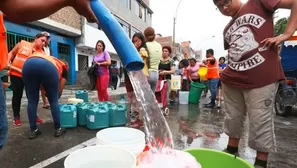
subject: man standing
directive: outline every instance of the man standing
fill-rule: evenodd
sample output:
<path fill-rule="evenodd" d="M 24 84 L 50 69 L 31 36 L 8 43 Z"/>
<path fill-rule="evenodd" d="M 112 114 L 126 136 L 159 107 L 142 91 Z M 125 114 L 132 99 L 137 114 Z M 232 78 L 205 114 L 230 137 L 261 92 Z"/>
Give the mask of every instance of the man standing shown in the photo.
<path fill-rule="evenodd" d="M 223 15 L 232 17 L 231 21 L 226 27 L 224 31 L 224 39 L 225 49 L 228 50 L 229 62 L 227 68 L 222 72 L 221 77 L 223 88 L 226 112 L 226 118 L 224 128 L 227 135 L 229 135 L 229 140 L 226 152 L 236 154 L 238 150 L 239 141 L 243 133 L 243 124 L 247 113 L 249 118 L 249 146 L 257 151 L 255 166 L 257 168 L 267 168 L 268 153 L 275 151 L 276 145 L 274 131 L 274 103 L 279 81 L 284 79 L 284 75 L 277 52 L 277 46 L 282 42 L 290 38 L 297 28 L 297 0 L 249 0 L 246 4 L 242 4 L 240 0 L 213 0 L 218 9 Z M 291 9 L 291 14 L 287 27 L 282 35 L 274 37 L 273 24 L 273 13 L 280 8 Z"/>
<path fill-rule="evenodd" d="M 112 61 L 112 66 L 111 64 L 110 68 L 111 84 L 112 90 L 116 90 L 118 85 L 120 69 L 118 65 L 117 66 L 117 61 Z"/>
<path fill-rule="evenodd" d="M 96 17 L 92 11 L 90 5 L 89 0 L 53 0 L 49 1 L 39 0 L 26 0 L 26 4 L 21 0 L 2 0 L 0 3 L 0 10 L 3 12 L 0 12 L 0 70 L 4 69 L 8 67 L 7 62 L 8 64 L 8 52 L 6 42 L 6 30 L 4 24 L 4 19 L 3 15 L 5 14 L 10 20 L 18 23 L 22 23 L 37 20 L 48 16 L 54 13 L 60 9 L 67 6 L 71 6 L 75 8 L 78 13 L 86 17 L 87 20 L 91 22 L 97 22 Z M 1 150 L 6 140 L 8 132 L 8 126 L 6 114 L 6 106 L 3 88 L 0 86 L 0 151 Z M 2 87 L 2 83 L 0 79 L 0 85 Z"/>
<path fill-rule="evenodd" d="M 208 108 L 213 108 L 217 105 L 215 104 L 216 96 L 216 91 L 220 77 L 219 73 L 219 69 L 218 62 L 214 56 L 214 50 L 212 49 L 208 49 L 206 52 L 206 59 L 204 62 L 205 66 L 206 64 L 208 69 L 207 74 L 207 82 L 208 88 L 211 92 L 211 101 L 210 103 L 205 105 L 207 109 Z"/>

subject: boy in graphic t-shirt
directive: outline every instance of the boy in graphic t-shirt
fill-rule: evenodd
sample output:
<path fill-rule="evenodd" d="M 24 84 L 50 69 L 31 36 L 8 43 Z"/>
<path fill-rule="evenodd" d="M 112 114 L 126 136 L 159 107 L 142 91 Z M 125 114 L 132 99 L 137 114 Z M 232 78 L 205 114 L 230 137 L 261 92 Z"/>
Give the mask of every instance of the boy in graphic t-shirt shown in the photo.
<path fill-rule="evenodd" d="M 274 127 L 273 123 L 274 113 L 274 101 L 278 86 L 278 82 L 285 78 L 279 59 L 277 51 L 277 46 L 282 42 L 290 38 L 297 28 L 297 0 L 250 0 L 245 4 L 241 3 L 241 0 L 213 0 L 218 9 L 223 15 L 233 17 L 224 30 L 224 39 L 225 49 L 228 50 L 229 62 L 227 68 L 222 72 L 221 77 L 225 101 L 226 115 L 224 130 L 229 137 L 228 147 L 225 151 L 233 154 L 237 154 L 239 141 L 243 132 L 243 124 L 247 113 L 249 118 L 249 146 L 257 151 L 257 155 L 255 163 L 255 168 L 267 168 L 268 153 L 275 151 Z M 280 8 L 291 9 L 291 15 L 287 27 L 282 35 L 274 37 L 273 20 L 273 13 Z"/>

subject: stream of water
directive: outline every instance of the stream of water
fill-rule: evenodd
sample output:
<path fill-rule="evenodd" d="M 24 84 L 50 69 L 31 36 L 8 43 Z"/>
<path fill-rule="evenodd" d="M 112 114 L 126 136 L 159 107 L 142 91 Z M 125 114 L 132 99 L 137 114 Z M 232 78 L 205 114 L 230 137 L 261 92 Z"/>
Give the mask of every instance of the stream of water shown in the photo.
<path fill-rule="evenodd" d="M 147 141 L 150 149 L 147 153 L 143 153 L 143 156 L 138 157 L 139 164 L 139 168 L 153 168 L 157 167 L 176 168 L 201 168 L 201 165 L 197 162 L 195 158 L 188 153 L 181 151 L 174 150 L 174 145 L 171 131 L 165 118 L 162 111 L 158 105 L 158 103 L 155 97 L 155 93 L 151 90 L 150 86 L 145 77 L 142 71 L 133 71 L 128 73 L 131 82 L 133 86 L 137 101 L 141 104 L 142 108 L 143 118 Z"/>
<path fill-rule="evenodd" d="M 173 141 L 172 134 L 164 116 L 163 115 L 162 111 L 158 105 L 158 103 L 155 97 L 155 93 L 153 92 L 142 71 L 132 71 L 128 73 L 131 82 L 133 86 L 137 101 L 142 105 L 143 118 L 147 141 L 150 148 L 159 150 L 166 149 L 173 149 L 174 147 Z"/>

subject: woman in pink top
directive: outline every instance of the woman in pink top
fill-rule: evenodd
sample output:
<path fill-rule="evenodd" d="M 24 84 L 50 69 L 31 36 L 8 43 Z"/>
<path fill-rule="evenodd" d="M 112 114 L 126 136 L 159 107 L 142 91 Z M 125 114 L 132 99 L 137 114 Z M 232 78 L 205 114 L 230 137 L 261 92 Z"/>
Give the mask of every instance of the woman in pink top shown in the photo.
<path fill-rule="evenodd" d="M 199 79 L 198 71 L 200 67 L 200 66 L 199 62 L 198 64 L 195 58 L 191 58 L 190 61 L 190 65 L 187 69 L 188 74 L 188 78 L 191 83 L 194 82 L 200 82 L 200 77 Z"/>
<path fill-rule="evenodd" d="M 96 86 L 98 94 L 98 97 L 99 101 L 103 102 L 104 101 L 109 101 L 109 96 L 107 90 L 109 83 L 109 72 L 108 68 L 111 64 L 111 59 L 109 54 L 106 50 L 105 52 L 105 45 L 103 41 L 99 40 L 96 44 L 95 50 L 96 48 L 97 53 L 94 57 L 93 61 L 96 65 L 97 63 L 97 75 Z"/>

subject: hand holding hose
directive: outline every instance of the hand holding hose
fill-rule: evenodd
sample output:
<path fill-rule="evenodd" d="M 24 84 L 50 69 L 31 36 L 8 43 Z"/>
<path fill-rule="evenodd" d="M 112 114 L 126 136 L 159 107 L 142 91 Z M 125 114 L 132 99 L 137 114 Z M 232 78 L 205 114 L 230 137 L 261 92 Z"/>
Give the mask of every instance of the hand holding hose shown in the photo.
<path fill-rule="evenodd" d="M 85 17 L 89 21 L 87 22 L 91 22 L 94 23 L 94 22 L 98 23 L 98 21 L 94 13 L 91 8 L 90 4 L 90 0 L 72 0 L 73 2 L 71 6 L 81 15 Z"/>

